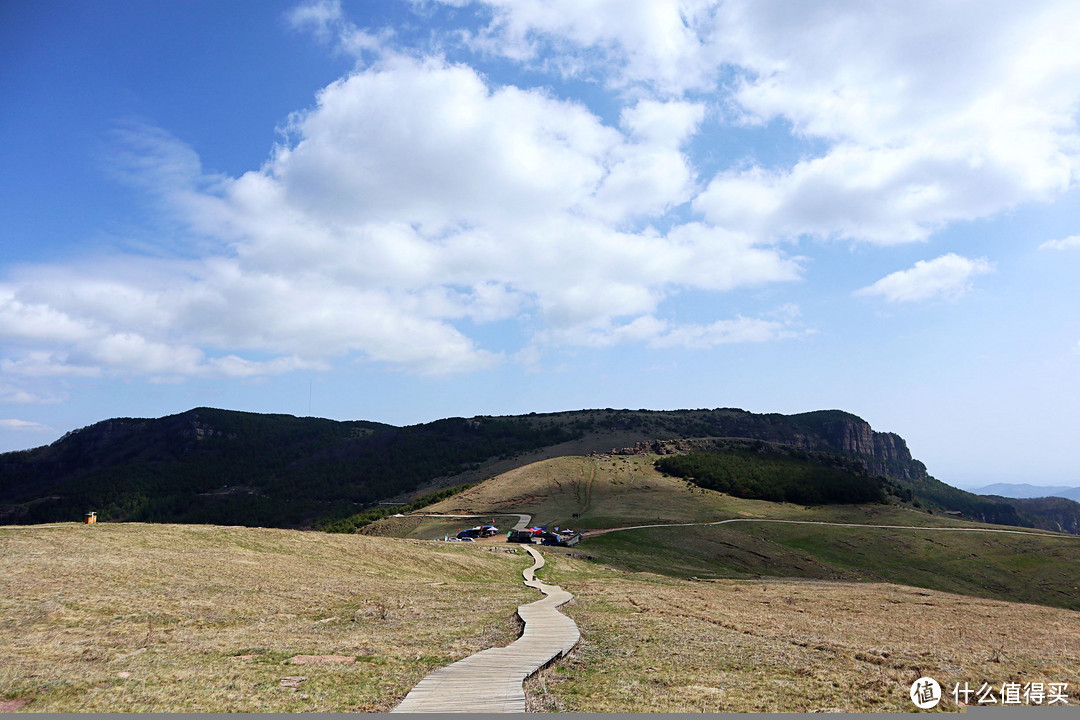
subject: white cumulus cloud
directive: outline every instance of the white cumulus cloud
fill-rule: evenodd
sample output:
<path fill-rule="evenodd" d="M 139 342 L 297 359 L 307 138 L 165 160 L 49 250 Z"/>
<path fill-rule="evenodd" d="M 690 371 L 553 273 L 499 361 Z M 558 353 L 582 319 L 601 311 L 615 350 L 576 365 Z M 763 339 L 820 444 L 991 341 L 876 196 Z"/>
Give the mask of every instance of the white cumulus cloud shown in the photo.
<path fill-rule="evenodd" d="M 912 302 L 940 298 L 956 300 L 970 290 L 972 278 L 993 271 L 993 264 L 984 258 L 970 259 L 950 253 L 932 260 L 916 262 L 912 268 L 895 272 L 856 292 L 859 296 L 880 296 L 890 302 Z"/>
<path fill-rule="evenodd" d="M 599 75 L 598 79 L 613 87 L 625 87 L 634 83 L 644 83 L 661 94 L 676 95 L 691 89 L 709 89 L 715 84 L 717 72 L 716 51 L 706 39 L 711 32 L 717 4 L 706 0 L 596 0 L 586 3 L 573 0 L 484 0 L 478 4 L 457 0 L 440 0 L 449 5 L 483 4 L 493 11 L 492 24 L 470 39 L 474 47 L 521 61 L 550 67 L 566 75 Z"/>
<path fill-rule="evenodd" d="M 491 52 L 569 72 L 600 68 L 598 80 L 632 93 L 678 98 L 707 92 L 727 120 L 749 126 L 786 125 L 796 137 L 816 141 L 815 150 L 793 162 L 776 166 L 754 162 L 721 170 L 693 204 L 710 222 L 769 241 L 809 236 L 888 244 L 922 240 L 950 223 L 986 217 L 1021 204 L 1053 200 L 1075 185 L 1080 174 L 1080 139 L 1076 111 L 1080 95 L 1080 46 L 1073 31 L 1080 23 L 1080 5 L 1069 0 L 997 1 L 870 3 L 855 0 L 821 3 L 780 0 L 651 0 L 584 3 L 531 0 L 484 0 L 494 17 L 478 41 Z"/>
<path fill-rule="evenodd" d="M 655 321 L 662 302 L 681 287 L 718 291 L 798 279 L 803 261 L 741 233 L 703 222 L 670 223 L 662 233 L 651 226 L 695 193 L 696 177 L 683 147 L 706 115 L 702 104 L 683 101 L 642 100 L 627 106 L 615 128 L 581 104 L 540 90 L 492 84 L 473 68 L 439 58 L 388 55 L 322 89 L 313 108 L 292 115 L 281 143 L 262 167 L 234 178 L 206 175 L 195 152 L 158 128 L 126 128 L 126 174 L 154 196 L 197 251 L 195 258 L 117 258 L 94 265 L 27 267 L 0 289 L 0 334 L 20 349 L 3 360 L 5 371 L 28 377 L 122 373 L 165 378 L 192 376 L 244 377 L 327 367 L 334 359 L 351 358 L 430 375 L 490 368 L 521 348 L 484 348 L 462 328 L 467 323 L 520 321 L 541 337 L 577 344 L 583 329 L 641 327 Z M 336 21 L 337 5 L 308 5 L 304 22 Z M 627 330 L 606 333 L 622 342 L 653 342 L 653 335 Z"/>
<path fill-rule="evenodd" d="M 1080 248 L 1080 234 L 1063 238 L 1046 241 L 1039 245 L 1039 250 L 1064 250 L 1076 248 Z"/>
<path fill-rule="evenodd" d="M 810 264 L 781 243 L 807 237 L 888 244 L 923 240 L 953 222 L 987 217 L 1019 204 L 1052 200 L 1076 185 L 1080 171 L 1080 49 L 1072 29 L 1080 25 L 1080 5 L 1067 1 L 908 3 L 664 0 L 446 0 L 446 4 L 487 8 L 490 20 L 481 29 L 437 28 L 424 45 L 493 54 L 539 70 L 596 82 L 618 104 L 608 119 L 552 87 L 522 87 L 494 82 L 475 68 L 405 43 L 393 30 L 358 27 L 338 0 L 314 0 L 297 5 L 286 21 L 357 58 L 357 66 L 283 123 L 281 140 L 261 167 L 235 177 L 207 174 L 196 151 L 159 128 L 126 126 L 114 171 L 151 196 L 173 225 L 158 255 L 22 268 L 0 283 L 0 369 L 14 377 L 87 377 L 104 375 L 253 377 L 358 360 L 430 375 L 490 368 L 523 350 L 512 346 L 484 347 L 475 324 L 516 323 L 528 348 L 622 344 L 691 347 L 780 339 L 804 332 L 792 319 L 735 316 L 682 326 L 665 317 L 665 302 L 684 289 L 718 292 L 797 280 Z M 961 296 L 992 264 L 950 253 L 881 279 L 858 293 L 897 302 Z M 697 156 L 703 136 L 725 126 L 790 133 L 803 156 L 768 163 L 752 156 L 703 173 Z M 1075 237 L 1042 244 L 1049 250 L 1073 246 Z"/>
<path fill-rule="evenodd" d="M 309 0 L 298 5 L 286 14 L 286 20 L 293 29 L 311 32 L 321 42 L 334 45 L 339 52 L 360 58 L 369 53 L 378 55 L 387 49 L 387 44 L 394 34 L 392 29 L 386 28 L 373 32 L 358 27 L 348 19 L 342 9 L 340 0 Z"/>

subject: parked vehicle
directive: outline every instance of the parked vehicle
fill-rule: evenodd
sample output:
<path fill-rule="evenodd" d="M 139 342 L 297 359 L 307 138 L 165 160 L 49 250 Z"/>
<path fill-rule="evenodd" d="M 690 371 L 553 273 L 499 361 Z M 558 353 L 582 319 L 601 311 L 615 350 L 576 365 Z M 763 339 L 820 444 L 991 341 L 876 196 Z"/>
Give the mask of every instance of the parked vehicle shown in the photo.
<path fill-rule="evenodd" d="M 492 525 L 481 525 L 460 531 L 456 536 L 460 538 L 469 538 L 474 539 L 491 537 L 498 533 L 498 528 Z"/>
<path fill-rule="evenodd" d="M 541 541 L 543 545 L 569 547 L 577 544 L 583 538 L 582 533 L 570 530 L 565 530 L 558 532 L 544 532 L 541 536 Z"/>
<path fill-rule="evenodd" d="M 555 545 L 559 545 L 560 538 L 556 533 L 550 532 L 543 532 L 540 536 L 541 544 L 546 546 Z"/>
<path fill-rule="evenodd" d="M 507 542 L 520 543 L 532 544 L 535 536 L 531 530 L 512 530 L 508 532 L 507 538 Z"/>

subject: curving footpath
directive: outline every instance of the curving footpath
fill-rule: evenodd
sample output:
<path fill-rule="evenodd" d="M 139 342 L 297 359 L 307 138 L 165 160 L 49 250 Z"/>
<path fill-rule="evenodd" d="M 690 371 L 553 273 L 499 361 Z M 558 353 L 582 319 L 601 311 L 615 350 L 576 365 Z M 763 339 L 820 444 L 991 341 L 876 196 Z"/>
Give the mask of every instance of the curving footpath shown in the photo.
<path fill-rule="evenodd" d="M 544 566 L 544 558 L 535 548 L 526 546 L 526 550 L 533 556 L 534 564 L 523 571 L 524 585 L 537 589 L 545 595 L 543 599 L 519 607 L 516 612 L 526 625 L 518 640 L 505 647 L 485 650 L 428 674 L 392 712 L 503 712 L 524 713 L 526 709 L 523 680 L 557 657 L 565 656 L 579 641 L 580 633 L 574 621 L 556 610 L 574 597 L 559 586 L 545 584 L 535 578 L 535 571 Z"/>

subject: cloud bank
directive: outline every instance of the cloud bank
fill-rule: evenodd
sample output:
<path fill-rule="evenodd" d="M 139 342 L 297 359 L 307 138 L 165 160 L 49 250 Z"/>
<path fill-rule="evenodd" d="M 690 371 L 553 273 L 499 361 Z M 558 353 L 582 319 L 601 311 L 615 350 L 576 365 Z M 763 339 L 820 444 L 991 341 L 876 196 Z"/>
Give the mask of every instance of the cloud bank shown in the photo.
<path fill-rule="evenodd" d="M 536 63 L 553 53 L 574 57 L 566 72 L 600 64 L 604 81 L 628 92 L 649 92 L 678 97 L 707 91 L 733 122 L 760 126 L 776 120 L 789 124 L 794 134 L 827 142 L 826 152 L 777 169 L 756 164 L 717 173 L 693 205 L 711 222 L 761 237 L 790 239 L 805 235 L 887 244 L 923 240 L 951 222 L 985 217 L 1022 203 L 1051 200 L 1076 184 L 1078 173 L 1077 99 L 1080 95 L 1080 56 L 1072 29 L 1080 22 L 1080 8 L 1073 2 L 988 2 L 870 4 L 861 2 L 794 3 L 783 0 L 731 0 L 721 3 L 685 0 L 583 3 L 530 0 L 486 0 L 494 18 L 475 41 L 491 51 Z"/>
<path fill-rule="evenodd" d="M 644 99 L 624 109 L 618 127 L 606 126 L 584 106 L 537 90 L 491 86 L 473 68 L 440 60 L 393 55 L 322 89 L 313 108 L 291 117 L 285 140 L 263 167 L 236 178 L 206 176 L 193 152 L 158 128 L 127 130 L 127 169 L 193 237 L 211 239 L 226 250 L 192 261 L 127 259 L 124 267 L 30 268 L 0 288 L 0 333 L 30 349 L 4 366 L 9 374 L 91 376 L 120 370 L 150 376 L 213 375 L 243 377 L 323 366 L 327 358 L 356 357 L 426 374 L 480 370 L 504 360 L 504 351 L 481 348 L 457 324 L 514 321 L 538 327 L 531 342 L 547 347 L 596 344 L 596 336 L 672 345 L 683 334 L 668 322 L 656 323 L 651 334 L 613 332 L 614 326 L 644 327 L 674 287 L 721 291 L 799 278 L 800 263 L 778 248 L 760 245 L 747 235 L 700 222 L 683 223 L 661 233 L 648 223 L 690 199 L 696 178 L 680 147 L 704 116 L 699 104 Z"/>
<path fill-rule="evenodd" d="M 697 323 L 677 322 L 668 305 L 683 290 L 720 294 L 801 280 L 812 264 L 792 248 L 835 240 L 874 245 L 927 241 L 950 223 L 988 217 L 1021 204 L 1052 200 L 1076 185 L 1079 165 L 1080 50 L 1074 41 L 1080 7 L 1068 2 L 862 3 L 613 1 L 584 4 L 560 0 L 445 0 L 440 4 L 485 10 L 480 27 L 439 27 L 435 45 L 547 74 L 554 84 L 528 88 L 494 82 L 475 67 L 426 48 L 399 47 L 394 29 L 358 27 L 335 1 L 303 3 L 287 16 L 290 24 L 358 59 L 356 69 L 319 91 L 312 106 L 292 114 L 265 165 L 234 178 L 207 174 L 195 152 L 158 127 L 128 127 L 116 159 L 117 172 L 157 202 L 186 244 L 157 258 L 119 256 L 95 262 L 23 267 L 0 282 L 0 367 L 12 377 L 258 377 L 358 360 L 427 375 L 473 371 L 559 347 L 709 348 L 728 343 L 774 341 L 806 334 L 797 311 L 781 298 L 780 312 L 743 315 L 734 308 Z M 959 298 L 993 263 L 949 253 L 887 276 L 856 293 L 896 302 Z M 766 162 L 751 155 L 706 174 L 692 147 L 708 132 L 778 128 L 804 153 L 794 160 Z M 618 108 L 610 120 L 557 88 L 563 78 L 593 84 Z M 484 345 L 482 325 L 512 327 L 524 339 Z M 1073 244 L 1069 238 L 1042 246 L 1060 249 Z"/>

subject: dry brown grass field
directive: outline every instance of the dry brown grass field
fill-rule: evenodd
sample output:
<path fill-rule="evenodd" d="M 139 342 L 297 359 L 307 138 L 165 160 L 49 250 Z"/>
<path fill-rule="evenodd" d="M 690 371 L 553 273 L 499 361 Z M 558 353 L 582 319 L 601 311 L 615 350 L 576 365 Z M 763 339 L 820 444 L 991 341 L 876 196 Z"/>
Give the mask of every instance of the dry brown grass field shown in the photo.
<path fill-rule="evenodd" d="M 0 530 L 0 700 L 26 701 L 25 710 L 55 712 L 199 712 L 386 711 L 429 671 L 490 646 L 510 642 L 519 632 L 513 609 L 537 598 L 517 580 L 528 559 L 501 551 L 384 538 L 227 527 L 121 524 L 73 525 Z M 338 656 L 334 662 L 290 664 L 299 655 Z M 307 677 L 297 687 L 283 687 L 282 678 Z"/>
<path fill-rule="evenodd" d="M 1080 612 L 968 597 L 897 585 L 797 580 L 692 582 L 643 573 L 621 573 L 549 552 L 545 581 L 559 583 L 575 593 L 575 600 L 563 610 L 577 621 L 584 639 L 565 660 L 542 671 L 527 682 L 532 710 L 583 712 L 811 712 L 820 710 L 914 712 L 908 693 L 911 683 L 927 674 L 947 688 L 965 682 L 978 689 L 982 682 L 1068 682 L 1072 707 L 1080 703 Z M 953 712 L 959 708 L 950 697 L 939 708 Z"/>
<path fill-rule="evenodd" d="M 528 560 L 489 543 L 449 545 L 418 540 L 229 527 L 101 524 L 92 527 L 73 525 L 0 529 L 0 699 L 28 711 L 348 712 L 389 710 L 429 671 L 487 647 L 509 643 L 518 633 L 513 608 L 538 597 L 519 582 Z M 924 673 L 943 683 L 1068 682 L 1073 706 L 1080 703 L 1080 611 L 978 598 L 886 583 L 788 579 L 695 581 L 614 567 L 573 557 L 589 552 L 587 544 L 571 550 L 545 549 L 549 564 L 540 575 L 577 595 L 564 611 L 578 622 L 584 640 L 569 656 L 528 681 L 531 708 L 587 712 L 880 710 L 910 712 L 907 687 Z M 324 656 L 325 663 L 292 664 L 297 656 Z"/>
<path fill-rule="evenodd" d="M 577 599 L 565 611 L 577 620 L 585 639 L 568 659 L 529 681 L 532 709 L 590 712 L 810 711 L 823 709 L 913 711 L 907 689 L 923 673 L 943 683 L 1063 682 L 1070 683 L 1073 704 L 1080 702 L 1080 612 L 1048 606 L 1075 599 L 1080 539 L 813 526 L 740 524 L 721 527 L 664 528 L 598 536 L 568 554 L 591 556 L 600 563 L 575 560 L 564 551 L 548 550 L 552 565 L 546 578 L 573 591 Z M 652 457 L 563 457 L 515 469 L 430 508 L 441 512 L 530 512 L 539 523 L 601 528 L 662 522 L 707 522 L 731 517 L 925 527 L 1000 528 L 891 505 L 807 507 L 740 499 L 694 487 L 654 471 Z M 1042 605 L 987 599 L 985 595 L 1040 597 Z M 731 578 L 692 583 L 686 577 L 711 573 Z M 937 590 L 882 582 L 881 578 L 937 586 Z M 734 579 L 738 576 L 807 575 L 799 578 Z M 958 588 L 984 598 L 941 592 Z M 950 699 L 942 709 L 958 709 Z M 857 582 L 835 582 L 837 575 Z"/>
<path fill-rule="evenodd" d="M 502 512 L 528 513 L 537 524 L 558 525 L 572 523 L 593 528 L 614 527 L 662 518 L 700 520 L 711 519 L 726 509 L 721 494 L 701 495 L 689 490 L 685 481 L 660 475 L 644 457 L 618 457 L 605 460 L 595 457 L 570 456 L 551 459 L 513 469 L 425 509 L 432 513 L 475 512 L 479 513 Z"/>

